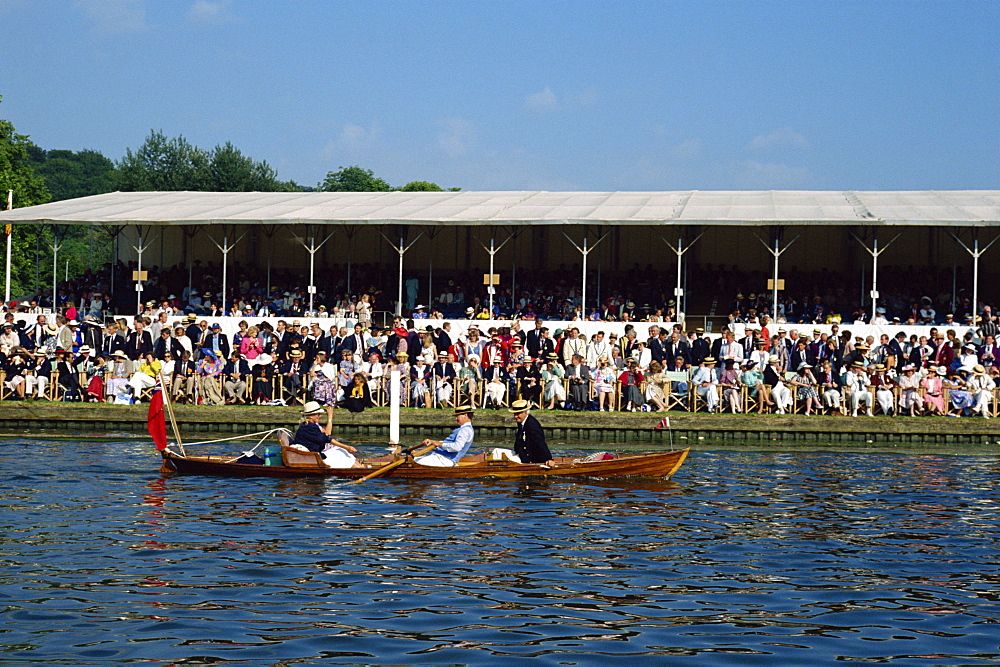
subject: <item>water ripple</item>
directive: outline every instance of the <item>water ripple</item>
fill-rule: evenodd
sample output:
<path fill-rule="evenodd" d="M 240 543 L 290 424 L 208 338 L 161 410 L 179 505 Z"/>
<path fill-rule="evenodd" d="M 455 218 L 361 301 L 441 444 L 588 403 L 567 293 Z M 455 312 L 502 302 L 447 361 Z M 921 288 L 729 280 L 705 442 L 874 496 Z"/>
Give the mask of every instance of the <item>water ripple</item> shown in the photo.
<path fill-rule="evenodd" d="M 746 453 L 694 453 L 676 481 L 630 480 L 619 482 L 379 481 L 353 486 L 330 480 L 245 480 L 157 476 L 155 458 L 137 442 L 0 442 L 0 527 L 0 660 L 81 664 L 136 661 L 213 662 L 468 663 L 530 658 L 558 664 L 605 664 L 614 659 L 652 665 L 687 657 L 744 663 L 870 661 L 985 664 L 1000 661 L 1000 563 L 996 458 L 979 456 Z M 58 472 L 46 461 L 77 462 Z"/>

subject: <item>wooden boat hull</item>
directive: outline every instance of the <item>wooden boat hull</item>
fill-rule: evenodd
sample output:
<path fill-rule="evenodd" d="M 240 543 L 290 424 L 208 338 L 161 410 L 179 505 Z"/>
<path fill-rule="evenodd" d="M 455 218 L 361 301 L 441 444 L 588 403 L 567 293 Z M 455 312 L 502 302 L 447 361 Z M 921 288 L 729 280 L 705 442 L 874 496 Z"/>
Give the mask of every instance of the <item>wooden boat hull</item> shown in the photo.
<path fill-rule="evenodd" d="M 612 478 L 639 476 L 668 478 L 674 474 L 688 456 L 689 448 L 666 452 L 621 456 L 611 460 L 576 463 L 570 458 L 556 459 L 557 466 L 549 468 L 539 464 L 520 464 L 503 461 L 491 461 L 465 464 L 448 468 L 424 466 L 407 462 L 389 471 L 384 477 L 411 479 L 461 479 L 494 478 L 512 479 L 530 477 L 579 477 Z M 234 463 L 231 456 L 194 456 L 184 457 L 166 450 L 161 453 L 163 457 L 162 472 L 169 473 L 248 477 L 277 477 L 281 478 L 326 477 L 357 479 L 373 472 L 376 468 L 359 468 L 341 469 L 313 466 L 272 466 Z"/>

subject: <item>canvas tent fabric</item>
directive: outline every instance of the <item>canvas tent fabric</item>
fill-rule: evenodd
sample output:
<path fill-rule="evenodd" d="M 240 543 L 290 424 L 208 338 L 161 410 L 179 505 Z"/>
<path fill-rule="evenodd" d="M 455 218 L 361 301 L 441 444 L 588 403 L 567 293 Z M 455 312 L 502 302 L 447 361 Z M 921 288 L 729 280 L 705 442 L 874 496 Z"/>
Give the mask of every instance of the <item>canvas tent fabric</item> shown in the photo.
<path fill-rule="evenodd" d="M 761 225 L 883 225 L 976 227 L 1000 225 L 1000 190 L 963 190 L 959 191 L 687 191 L 665 192 L 556 192 L 534 191 L 488 192 L 450 192 L 322 193 L 115 192 L 0 212 L 0 222 L 58 224 L 127 225 L 300 224 L 319 224 L 556 225 Z"/>

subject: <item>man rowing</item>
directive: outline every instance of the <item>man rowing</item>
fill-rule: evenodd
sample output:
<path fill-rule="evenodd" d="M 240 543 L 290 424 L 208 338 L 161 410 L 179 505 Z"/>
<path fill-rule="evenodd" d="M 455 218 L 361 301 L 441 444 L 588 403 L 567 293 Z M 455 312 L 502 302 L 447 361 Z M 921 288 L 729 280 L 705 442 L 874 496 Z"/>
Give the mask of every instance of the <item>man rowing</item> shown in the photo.
<path fill-rule="evenodd" d="M 455 406 L 454 417 L 457 426 L 445 440 L 441 441 L 426 439 L 421 442 L 420 447 L 426 447 L 434 445 L 435 449 L 429 453 L 415 458 L 415 462 L 422 465 L 441 467 L 455 467 L 472 445 L 474 437 L 474 430 L 472 425 L 473 407 L 467 404 Z"/>

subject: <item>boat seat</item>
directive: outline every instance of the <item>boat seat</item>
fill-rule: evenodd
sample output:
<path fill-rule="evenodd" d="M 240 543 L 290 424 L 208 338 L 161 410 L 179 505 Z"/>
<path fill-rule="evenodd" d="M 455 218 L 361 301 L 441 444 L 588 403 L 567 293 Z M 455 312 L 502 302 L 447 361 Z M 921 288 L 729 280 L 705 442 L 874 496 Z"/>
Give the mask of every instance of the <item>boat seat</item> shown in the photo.
<path fill-rule="evenodd" d="M 321 454 L 317 452 L 307 451 L 303 452 L 288 446 L 282 445 L 281 450 L 282 461 L 286 467 L 307 467 L 314 468 L 316 467 L 325 468 L 326 466 Z"/>

